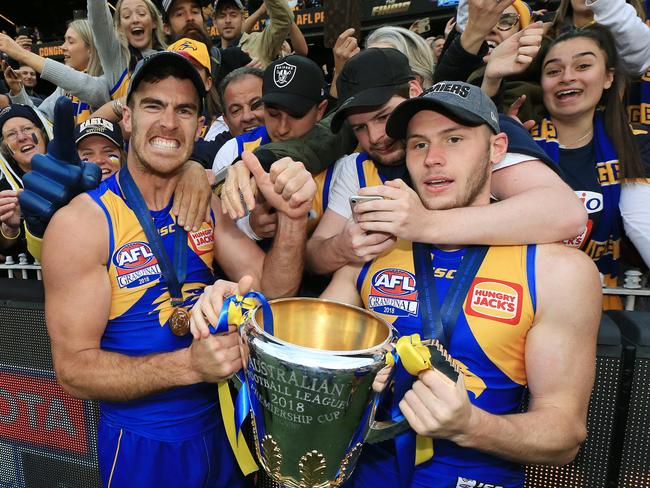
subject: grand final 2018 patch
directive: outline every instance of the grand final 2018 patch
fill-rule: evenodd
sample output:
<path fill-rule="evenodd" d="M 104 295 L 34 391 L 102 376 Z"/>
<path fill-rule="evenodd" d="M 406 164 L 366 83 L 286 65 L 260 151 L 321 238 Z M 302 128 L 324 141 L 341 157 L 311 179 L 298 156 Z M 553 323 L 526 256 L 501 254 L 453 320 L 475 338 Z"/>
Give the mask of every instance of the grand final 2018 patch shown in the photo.
<path fill-rule="evenodd" d="M 473 281 L 467 296 L 465 307 L 465 314 L 497 321 L 512 325 L 518 324 L 521 316 L 522 310 L 523 289 L 521 285 L 514 283 L 493 279 L 489 279 L 477 277 Z"/>
<path fill-rule="evenodd" d="M 374 274 L 371 280 L 371 287 L 370 294 L 368 298 L 368 308 L 378 313 L 399 317 L 406 316 L 417 316 L 418 312 L 418 298 L 415 276 L 411 273 L 401 269 L 391 268 L 389 269 L 383 269 Z"/>
<path fill-rule="evenodd" d="M 159 278 L 161 274 L 159 264 L 148 243 L 139 241 L 123 244 L 113 255 L 112 261 L 117 271 L 117 281 L 119 288 L 132 288 L 143 285 Z"/>

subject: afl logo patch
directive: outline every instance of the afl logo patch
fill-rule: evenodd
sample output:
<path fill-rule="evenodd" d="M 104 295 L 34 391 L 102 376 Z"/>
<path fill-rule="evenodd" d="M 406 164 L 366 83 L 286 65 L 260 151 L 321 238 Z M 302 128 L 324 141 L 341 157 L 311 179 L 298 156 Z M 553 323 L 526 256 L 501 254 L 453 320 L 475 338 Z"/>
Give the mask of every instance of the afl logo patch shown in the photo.
<path fill-rule="evenodd" d="M 113 255 L 112 262 L 117 271 L 117 283 L 120 288 L 131 288 L 148 283 L 150 281 L 159 278 L 161 272 L 157 260 L 148 243 L 137 241 L 122 245 Z"/>
<path fill-rule="evenodd" d="M 375 312 L 395 316 L 402 316 L 417 315 L 418 309 L 416 282 L 415 276 L 411 273 L 402 269 L 392 268 L 387 269 L 383 269 L 374 274 L 371 280 L 371 288 L 368 300 L 368 307 Z"/>
<path fill-rule="evenodd" d="M 523 289 L 521 285 L 504 281 L 481 278 L 475 278 L 468 294 L 465 309 L 465 314 L 497 321 L 512 325 L 518 324 L 522 311 L 522 305 Z"/>
<path fill-rule="evenodd" d="M 290 84 L 294 77 L 297 69 L 295 65 L 292 65 L 287 62 L 282 62 L 284 63 L 279 64 L 274 67 L 273 78 L 275 85 L 279 88 L 283 88 Z"/>

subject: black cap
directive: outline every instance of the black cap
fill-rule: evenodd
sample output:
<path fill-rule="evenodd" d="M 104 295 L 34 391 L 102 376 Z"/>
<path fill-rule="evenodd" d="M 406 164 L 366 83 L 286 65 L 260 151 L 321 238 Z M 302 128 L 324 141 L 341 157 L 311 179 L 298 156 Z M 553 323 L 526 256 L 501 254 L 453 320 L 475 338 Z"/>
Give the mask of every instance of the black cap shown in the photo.
<path fill-rule="evenodd" d="M 78 145 L 81 141 L 87 137 L 95 135 L 101 136 L 109 140 L 121 149 L 123 148 L 124 143 L 122 133 L 120 127 L 115 123 L 100 117 L 92 117 L 75 127 L 74 136 L 75 144 Z"/>
<path fill-rule="evenodd" d="M 395 93 L 395 87 L 414 79 L 407 57 L 398 50 L 391 48 L 368 48 L 348 60 L 344 66 L 337 80 L 337 91 L 340 103 L 330 125 L 333 132 L 338 132 L 345 118 L 347 110 L 354 108 L 377 107 L 387 102 Z"/>
<path fill-rule="evenodd" d="M 200 76 L 198 71 L 190 61 L 182 55 L 176 52 L 170 51 L 160 51 L 144 58 L 138 62 L 131 77 L 127 93 L 127 104 L 143 77 L 150 72 L 154 72 L 170 65 L 176 66 L 184 72 L 189 80 L 194 84 L 199 96 L 199 112 L 203 111 L 203 102 L 206 92 L 204 83 Z"/>
<path fill-rule="evenodd" d="M 27 119 L 34 123 L 38 127 L 42 127 L 42 122 L 34 109 L 30 106 L 19 104 L 11 104 L 0 111 L 0 135 L 5 124 L 10 118 L 21 117 Z"/>
<path fill-rule="evenodd" d="M 480 87 L 459 81 L 448 81 L 437 83 L 426 91 L 421 96 L 404 101 L 394 109 L 387 122 L 386 129 L 387 135 L 394 139 L 405 139 L 408 123 L 414 115 L 423 110 L 437 111 L 441 109 L 465 124 L 471 126 L 486 124 L 495 134 L 500 132 L 499 122 L 497 109 L 494 103 Z"/>
<path fill-rule="evenodd" d="M 275 61 L 268 66 L 264 72 L 262 94 L 262 102 L 277 106 L 301 117 L 325 98 L 325 87 L 324 74 L 318 65 L 310 59 L 299 55 L 291 55 Z"/>
<path fill-rule="evenodd" d="M 175 0 L 157 0 L 157 4 L 163 14 L 166 19 L 169 11 Z M 211 3 L 210 0 L 194 0 L 202 7 L 206 7 Z"/>

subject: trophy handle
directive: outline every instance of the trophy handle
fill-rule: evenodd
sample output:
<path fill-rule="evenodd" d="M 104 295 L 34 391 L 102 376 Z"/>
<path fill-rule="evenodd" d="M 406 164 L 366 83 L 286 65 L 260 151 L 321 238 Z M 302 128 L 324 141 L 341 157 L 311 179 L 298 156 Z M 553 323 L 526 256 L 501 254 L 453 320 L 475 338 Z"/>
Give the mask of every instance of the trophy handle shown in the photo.
<path fill-rule="evenodd" d="M 397 350 L 404 368 L 414 377 L 426 369 L 437 369 L 455 383 L 460 373 L 458 366 L 437 339 L 430 339 L 421 340 L 417 333 L 410 336 L 400 337 L 397 342 L 392 344 Z M 401 414 L 397 418 L 386 421 L 379 421 L 375 420 L 378 408 L 383 399 L 389 384 L 393 377 L 394 369 L 393 369 L 382 392 L 375 394 L 371 411 L 369 416 L 367 433 L 365 439 L 366 443 L 375 443 L 390 439 L 409 429 L 409 424 Z M 393 357 L 388 352 L 387 365 L 392 362 Z"/>
<path fill-rule="evenodd" d="M 368 426 L 364 440 L 365 443 L 374 444 L 388 440 L 409 429 L 409 423 L 403 418 L 398 421 L 389 420 L 385 421 L 380 421 L 376 420 L 377 411 L 383 400 L 389 384 L 393 376 L 393 372 L 391 372 L 383 391 L 375 393 L 373 398 L 372 407 L 368 419 Z M 400 337 L 399 333 L 393 325 L 389 324 L 394 338 L 386 352 L 386 364 L 393 364 L 391 350 L 395 348 Z"/>
<path fill-rule="evenodd" d="M 376 421 L 375 418 L 376 410 L 378 406 L 381 394 L 378 394 L 371 411 L 369 419 L 369 427 L 364 442 L 373 444 L 385 441 L 393 438 L 399 434 L 411 428 L 405 418 L 397 422 L 393 421 Z"/>

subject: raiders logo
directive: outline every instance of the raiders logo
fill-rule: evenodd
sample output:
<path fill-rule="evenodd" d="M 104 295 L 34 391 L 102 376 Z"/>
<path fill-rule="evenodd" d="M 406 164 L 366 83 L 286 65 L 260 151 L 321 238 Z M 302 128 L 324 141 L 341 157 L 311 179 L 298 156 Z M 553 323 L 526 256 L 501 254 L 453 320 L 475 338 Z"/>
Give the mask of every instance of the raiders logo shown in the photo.
<path fill-rule="evenodd" d="M 275 85 L 279 88 L 283 88 L 290 84 L 293 79 L 296 72 L 296 66 L 291 64 L 284 62 L 279 64 L 274 67 L 274 77 L 273 77 Z"/>

